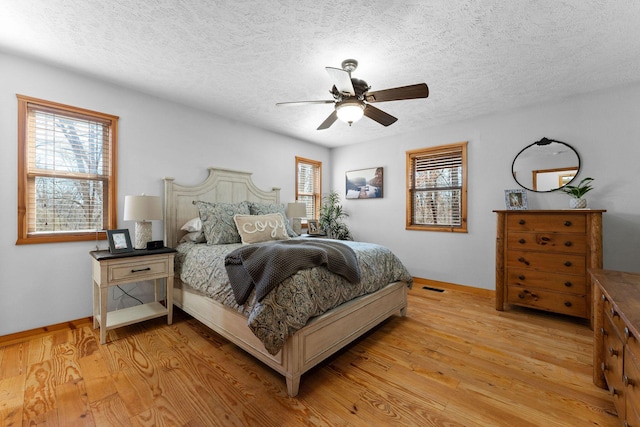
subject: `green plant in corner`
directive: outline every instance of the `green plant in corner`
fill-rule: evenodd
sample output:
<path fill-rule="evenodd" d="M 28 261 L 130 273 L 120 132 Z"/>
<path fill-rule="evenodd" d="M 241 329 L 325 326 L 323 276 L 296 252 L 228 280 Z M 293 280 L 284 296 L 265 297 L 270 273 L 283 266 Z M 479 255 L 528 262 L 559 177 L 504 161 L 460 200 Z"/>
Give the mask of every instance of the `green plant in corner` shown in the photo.
<path fill-rule="evenodd" d="M 577 186 L 567 185 L 560 188 L 560 192 L 561 191 L 569 195 L 574 198 L 578 199 L 582 198 L 585 194 L 593 189 L 593 186 L 590 184 L 594 179 L 590 177 L 585 177 L 587 178 L 582 179 Z"/>
<path fill-rule="evenodd" d="M 344 218 L 350 216 L 343 209 L 342 205 L 340 203 L 341 199 L 339 194 L 333 191 L 323 196 L 320 210 L 319 221 L 320 226 L 324 229 L 329 238 L 341 240 L 353 240 L 351 233 L 348 227 L 344 222 Z"/>

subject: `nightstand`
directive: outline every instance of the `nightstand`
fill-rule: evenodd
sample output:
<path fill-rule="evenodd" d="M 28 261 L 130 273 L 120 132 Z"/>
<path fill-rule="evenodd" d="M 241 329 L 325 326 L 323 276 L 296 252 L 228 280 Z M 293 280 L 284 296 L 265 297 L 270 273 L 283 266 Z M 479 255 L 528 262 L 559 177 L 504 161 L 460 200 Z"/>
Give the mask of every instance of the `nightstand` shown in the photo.
<path fill-rule="evenodd" d="M 106 331 L 112 329 L 167 315 L 167 323 L 172 324 L 173 304 L 174 256 L 177 251 L 171 247 L 151 250 L 136 250 L 132 252 L 112 254 L 108 251 L 91 251 L 92 261 L 93 291 L 93 323 L 94 329 L 100 327 L 100 344 L 106 344 Z M 107 312 L 108 287 L 138 282 L 154 279 L 155 301 L 110 312 Z M 164 306 L 160 301 L 161 278 L 166 285 Z"/>

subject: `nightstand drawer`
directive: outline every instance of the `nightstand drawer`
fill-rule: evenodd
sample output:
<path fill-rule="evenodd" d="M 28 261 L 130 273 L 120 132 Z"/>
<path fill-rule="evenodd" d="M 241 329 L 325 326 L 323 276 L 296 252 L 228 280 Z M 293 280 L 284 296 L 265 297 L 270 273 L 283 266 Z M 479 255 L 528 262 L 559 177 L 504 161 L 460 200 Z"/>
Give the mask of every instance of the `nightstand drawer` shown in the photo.
<path fill-rule="evenodd" d="M 108 283 L 125 281 L 127 282 L 147 280 L 166 276 L 169 271 L 168 259 L 165 255 L 162 259 L 144 259 L 142 263 L 140 259 L 133 262 L 121 262 L 114 264 L 108 266 L 107 279 Z"/>

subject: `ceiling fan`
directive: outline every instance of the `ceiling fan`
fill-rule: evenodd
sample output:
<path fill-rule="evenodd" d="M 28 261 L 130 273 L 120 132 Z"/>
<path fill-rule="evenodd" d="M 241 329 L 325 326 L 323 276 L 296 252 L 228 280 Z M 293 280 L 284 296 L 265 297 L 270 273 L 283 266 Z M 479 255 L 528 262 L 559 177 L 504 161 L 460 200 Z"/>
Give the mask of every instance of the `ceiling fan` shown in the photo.
<path fill-rule="evenodd" d="M 429 91 L 426 83 L 422 83 L 377 91 L 369 92 L 370 87 L 365 81 L 351 77 L 351 73 L 357 68 L 358 62 L 354 59 L 346 59 L 341 63 L 342 69 L 325 67 L 334 84 L 330 92 L 333 96 L 333 100 L 302 101 L 277 103 L 276 106 L 284 106 L 308 104 L 334 104 L 334 110 L 316 130 L 328 129 L 338 118 L 350 125 L 364 115 L 384 126 L 388 126 L 396 122 L 397 118 L 371 105 L 372 103 L 390 101 L 424 98 L 428 97 Z"/>

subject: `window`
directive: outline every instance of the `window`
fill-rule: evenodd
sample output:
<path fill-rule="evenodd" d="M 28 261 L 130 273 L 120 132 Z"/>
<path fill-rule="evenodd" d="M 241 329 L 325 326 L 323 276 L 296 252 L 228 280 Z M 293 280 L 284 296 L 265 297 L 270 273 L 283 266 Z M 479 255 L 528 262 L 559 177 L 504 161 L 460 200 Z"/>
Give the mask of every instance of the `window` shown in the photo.
<path fill-rule="evenodd" d="M 467 232 L 466 201 L 466 159 L 467 141 L 450 145 L 407 151 L 407 202 L 406 210 L 407 214 L 406 229 L 417 230 L 461 232 Z"/>
<path fill-rule="evenodd" d="M 321 201 L 321 175 L 322 163 L 317 161 L 307 159 L 296 156 L 296 201 L 306 204 L 307 218 L 312 219 L 318 218 Z"/>
<path fill-rule="evenodd" d="M 105 233 L 97 230 L 116 229 L 116 150 L 118 117 L 42 100 L 17 95 L 18 101 L 18 235 L 17 244 L 40 243 L 105 239 Z"/>

